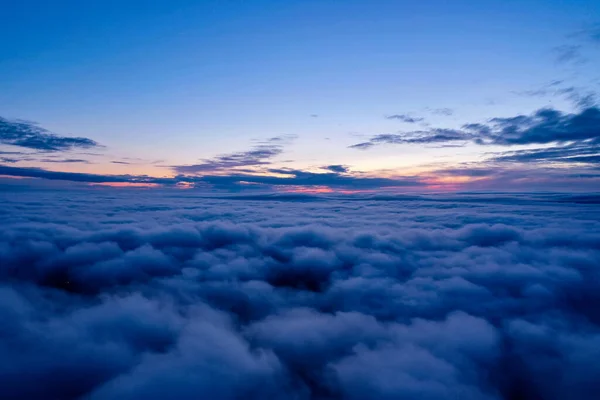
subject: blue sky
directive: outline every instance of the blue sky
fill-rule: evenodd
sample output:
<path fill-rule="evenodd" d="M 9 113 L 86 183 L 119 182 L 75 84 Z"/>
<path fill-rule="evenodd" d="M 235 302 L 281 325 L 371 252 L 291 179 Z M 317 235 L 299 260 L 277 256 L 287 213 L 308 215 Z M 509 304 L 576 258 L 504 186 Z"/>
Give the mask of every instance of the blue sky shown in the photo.
<path fill-rule="evenodd" d="M 352 146 L 383 134 L 402 135 L 416 131 L 431 138 L 431 129 L 461 129 L 464 125 L 534 113 L 544 107 L 560 111 L 565 124 L 588 108 L 596 111 L 600 58 L 600 4 L 596 1 L 434 1 L 325 0 L 179 1 L 149 3 L 144 1 L 17 1 L 3 7 L 6 22 L 0 28 L 0 115 L 4 122 L 0 151 L 15 153 L 4 156 L 5 174 L 18 177 L 27 168 L 101 175 L 143 175 L 172 177 L 186 165 L 204 165 L 190 180 L 206 175 L 276 175 L 286 169 L 310 173 L 329 172 L 321 166 L 343 165 L 348 168 L 332 177 L 413 179 L 430 183 L 436 171 L 463 170 L 449 188 L 472 178 L 472 170 L 490 169 L 490 154 L 572 145 L 567 139 L 512 143 L 492 139 L 484 146 L 472 139 L 381 142 L 362 150 Z M 561 173 L 596 174 L 599 165 L 590 158 L 583 163 L 536 160 L 535 164 L 519 161 L 519 171 L 545 178 L 540 188 L 570 189 L 598 183 L 556 179 Z M 36 122 L 49 135 L 88 138 L 99 145 L 51 149 L 20 145 L 14 140 L 16 119 Z M 276 143 L 277 151 L 235 166 L 207 172 L 206 164 L 232 154 L 241 154 Z M 519 185 L 487 175 L 485 189 L 520 189 Z M 580 136 L 584 140 L 576 145 L 598 146 L 600 133 Z M 596 114 L 591 114 L 590 124 L 597 126 Z M 286 138 L 275 143 L 269 138 Z"/>

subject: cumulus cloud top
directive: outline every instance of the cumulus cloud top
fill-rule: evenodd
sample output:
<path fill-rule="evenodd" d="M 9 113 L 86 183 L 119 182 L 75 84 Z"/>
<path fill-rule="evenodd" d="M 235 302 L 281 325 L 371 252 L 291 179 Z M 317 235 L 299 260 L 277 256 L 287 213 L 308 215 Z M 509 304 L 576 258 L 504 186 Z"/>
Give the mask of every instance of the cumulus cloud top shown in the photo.
<path fill-rule="evenodd" d="M 207 197 L 169 191 L 135 194 L 107 189 L 91 192 L 39 190 L 0 191 L 0 319 L 0 392 L 8 398 L 97 399 L 200 398 L 225 399 L 456 399 L 593 399 L 598 390 L 600 335 L 600 272 L 600 198 L 596 195 L 506 195 L 298 197 L 290 201 L 284 196 Z"/>

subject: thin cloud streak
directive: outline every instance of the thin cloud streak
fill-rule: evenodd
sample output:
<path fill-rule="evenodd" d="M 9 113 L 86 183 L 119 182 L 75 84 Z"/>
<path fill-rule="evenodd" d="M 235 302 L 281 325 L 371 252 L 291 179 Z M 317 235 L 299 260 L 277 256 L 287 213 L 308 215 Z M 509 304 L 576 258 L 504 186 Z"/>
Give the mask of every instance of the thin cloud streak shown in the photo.
<path fill-rule="evenodd" d="M 284 146 L 289 144 L 297 137 L 288 135 L 283 135 L 270 138 L 261 142 L 248 151 L 230 153 L 217 156 L 211 159 L 205 159 L 202 163 L 190 165 L 180 165 L 172 166 L 172 169 L 178 174 L 199 174 L 222 171 L 228 171 L 233 169 L 264 166 L 272 164 L 272 160 L 284 152 Z"/>

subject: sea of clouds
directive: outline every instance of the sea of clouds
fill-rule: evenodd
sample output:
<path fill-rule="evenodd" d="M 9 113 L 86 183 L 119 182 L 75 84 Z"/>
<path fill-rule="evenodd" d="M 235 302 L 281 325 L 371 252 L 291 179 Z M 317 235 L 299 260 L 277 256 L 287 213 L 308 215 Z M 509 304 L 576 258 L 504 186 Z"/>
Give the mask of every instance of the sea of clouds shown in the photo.
<path fill-rule="evenodd" d="M 182 191 L 94 189 L 78 190 L 37 190 L 16 187 L 0 190 L 0 395 L 1 399 L 410 399 L 545 399 L 597 399 L 600 392 L 600 195 L 522 194 L 465 194 L 459 195 L 314 197 L 297 195 L 259 195 L 216 198 Z"/>

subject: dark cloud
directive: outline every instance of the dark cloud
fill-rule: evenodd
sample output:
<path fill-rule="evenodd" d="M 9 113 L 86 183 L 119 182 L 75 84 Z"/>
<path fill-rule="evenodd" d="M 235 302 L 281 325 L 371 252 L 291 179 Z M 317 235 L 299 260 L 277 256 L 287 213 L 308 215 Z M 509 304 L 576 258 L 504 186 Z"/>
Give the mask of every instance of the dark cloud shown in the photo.
<path fill-rule="evenodd" d="M 504 153 L 497 155 L 493 158 L 496 161 L 521 162 L 544 162 L 567 163 L 585 163 L 598 164 L 600 160 L 600 144 L 573 144 L 548 148 L 513 151 Z"/>
<path fill-rule="evenodd" d="M 364 150 L 380 144 L 445 144 L 472 143 L 480 145 L 501 145 L 499 146 L 553 144 L 554 148 L 546 149 L 518 151 L 497 156 L 499 160 L 514 161 L 547 160 L 565 162 L 580 162 L 585 159 L 591 162 L 598 153 L 600 142 L 600 108 L 593 106 L 574 113 L 569 113 L 547 108 L 541 109 L 529 115 L 519 115 L 512 117 L 501 117 L 493 118 L 484 123 L 470 123 L 457 130 L 443 129 L 432 129 L 393 134 L 380 134 L 372 137 L 367 141 L 349 147 Z"/>
<path fill-rule="evenodd" d="M 566 113 L 552 109 L 541 109 L 530 115 L 523 115 L 507 118 L 493 118 L 486 124 L 471 124 L 464 127 L 468 133 L 474 137 L 476 141 L 486 144 L 512 145 L 517 144 L 544 144 L 556 142 L 560 143 L 589 140 L 596 142 L 600 139 L 600 131 L 598 127 L 600 123 L 600 108 L 592 107 L 577 113 Z"/>
<path fill-rule="evenodd" d="M 349 172 L 349 167 L 348 167 L 344 165 L 329 165 L 322 168 L 325 169 L 335 173 L 344 173 Z"/>
<path fill-rule="evenodd" d="M 84 149 L 88 148 L 99 147 L 98 143 L 88 138 L 60 136 L 45 129 L 33 123 L 19 120 L 10 120 L 0 117 L 0 143 L 10 145 L 32 149 L 46 151 L 62 151 L 81 148 Z"/>
<path fill-rule="evenodd" d="M 425 118 L 419 117 L 414 117 L 407 114 L 394 114 L 396 115 L 391 115 L 384 117 L 387 119 L 394 120 L 398 120 L 407 123 L 414 123 L 423 122 Z"/>
<path fill-rule="evenodd" d="M 400 196 L 349 196 L 276 202 L 259 197 L 199 197 L 190 192 L 156 191 L 142 195 L 110 189 L 94 192 L 94 202 L 85 190 L 0 190 L 0 322 L 0 393 L 7 398 L 46 399 L 299 399 L 443 399 L 492 400 L 596 398 L 600 368 L 600 275 L 596 267 L 600 254 L 600 199 L 597 195 L 476 193 L 458 195 Z"/>

